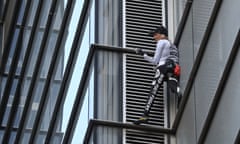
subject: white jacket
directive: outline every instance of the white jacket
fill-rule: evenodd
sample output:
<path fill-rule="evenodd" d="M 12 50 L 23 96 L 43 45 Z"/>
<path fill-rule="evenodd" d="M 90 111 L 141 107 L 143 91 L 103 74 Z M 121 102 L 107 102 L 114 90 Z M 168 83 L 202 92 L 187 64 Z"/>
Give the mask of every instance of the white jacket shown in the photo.
<path fill-rule="evenodd" d="M 153 57 L 149 56 L 145 53 L 144 55 L 144 59 L 155 65 L 159 65 L 158 66 L 165 64 L 166 59 L 169 57 L 170 53 L 170 49 L 171 43 L 166 39 L 162 39 L 157 42 L 155 52 Z"/>

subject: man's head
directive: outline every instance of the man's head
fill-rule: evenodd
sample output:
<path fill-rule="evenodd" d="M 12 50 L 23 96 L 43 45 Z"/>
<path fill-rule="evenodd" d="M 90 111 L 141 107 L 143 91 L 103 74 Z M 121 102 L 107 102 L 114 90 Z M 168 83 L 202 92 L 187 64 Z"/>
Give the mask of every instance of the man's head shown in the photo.
<path fill-rule="evenodd" d="M 165 39 L 168 37 L 168 31 L 165 27 L 161 26 L 156 28 L 150 32 L 150 35 L 154 37 L 153 38 L 156 40 Z"/>

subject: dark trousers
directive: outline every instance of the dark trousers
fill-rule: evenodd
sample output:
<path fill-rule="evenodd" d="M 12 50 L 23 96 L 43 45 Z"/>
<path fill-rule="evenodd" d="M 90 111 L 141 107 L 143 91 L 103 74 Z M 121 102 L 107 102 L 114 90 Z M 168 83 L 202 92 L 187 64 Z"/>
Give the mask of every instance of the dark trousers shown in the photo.
<path fill-rule="evenodd" d="M 151 107 L 152 107 L 153 103 L 154 100 L 157 94 L 157 92 L 159 88 L 163 83 L 165 81 L 167 81 L 169 87 L 174 93 L 178 93 L 178 77 L 176 77 L 173 73 L 173 71 L 175 67 L 176 66 L 172 63 L 168 64 L 168 62 L 166 65 L 160 66 L 156 69 L 154 79 L 153 79 L 149 95 L 144 111 L 144 115 L 147 116 L 149 115 Z"/>
<path fill-rule="evenodd" d="M 156 95 L 157 95 L 157 90 L 158 92 L 159 86 L 161 86 L 162 85 L 164 77 L 165 77 L 163 73 L 162 74 L 158 68 L 155 73 L 154 80 L 153 78 L 151 89 L 149 95 L 144 111 L 144 115 L 148 116 L 154 100 Z"/>

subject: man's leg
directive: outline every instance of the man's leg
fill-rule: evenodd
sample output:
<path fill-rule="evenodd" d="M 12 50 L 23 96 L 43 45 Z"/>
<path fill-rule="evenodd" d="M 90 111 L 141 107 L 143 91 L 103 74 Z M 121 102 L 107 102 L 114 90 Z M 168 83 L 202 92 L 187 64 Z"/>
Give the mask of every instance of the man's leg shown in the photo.
<path fill-rule="evenodd" d="M 164 74 L 160 73 L 159 69 L 157 69 L 155 75 L 154 79 L 152 83 L 152 85 L 148 99 L 145 107 L 143 116 L 138 119 L 138 120 L 133 123 L 137 124 L 141 124 L 139 123 L 147 122 L 148 120 L 149 115 L 150 111 L 151 108 L 156 95 L 159 87 L 163 82 Z"/>
<path fill-rule="evenodd" d="M 162 84 L 164 75 L 162 73 L 161 74 L 159 70 L 157 70 L 156 74 L 152 83 L 152 87 L 151 88 L 148 100 L 145 108 L 144 115 L 147 115 L 148 116 L 154 100 L 156 95 L 157 95 L 157 92 L 160 85 Z"/>

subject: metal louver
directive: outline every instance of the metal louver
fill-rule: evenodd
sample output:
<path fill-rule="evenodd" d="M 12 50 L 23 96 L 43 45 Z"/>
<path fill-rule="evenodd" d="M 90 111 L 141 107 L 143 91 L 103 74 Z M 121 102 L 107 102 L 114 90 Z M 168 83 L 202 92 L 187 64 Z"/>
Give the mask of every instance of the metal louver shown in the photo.
<path fill-rule="evenodd" d="M 164 5 L 164 0 L 125 0 L 125 47 L 132 48 L 141 48 L 146 50 L 155 51 L 155 43 L 152 38 L 149 34 L 149 31 L 158 26 L 164 23 L 165 12 Z M 149 93 L 151 85 L 152 80 L 154 75 L 153 66 L 143 59 L 143 57 L 131 54 L 126 54 L 125 73 L 125 89 L 126 93 L 125 108 L 125 122 L 131 122 L 135 120 L 140 117 L 143 113 L 144 109 Z M 164 136 L 159 134 L 149 133 L 145 133 L 140 131 L 126 130 L 125 141 L 126 144 L 141 144 L 145 143 L 164 144 Z M 162 127 L 164 126 L 164 122 L 165 116 L 164 111 L 164 107 L 163 88 L 161 87 L 158 92 L 151 110 L 149 124 L 147 125 Z"/>

